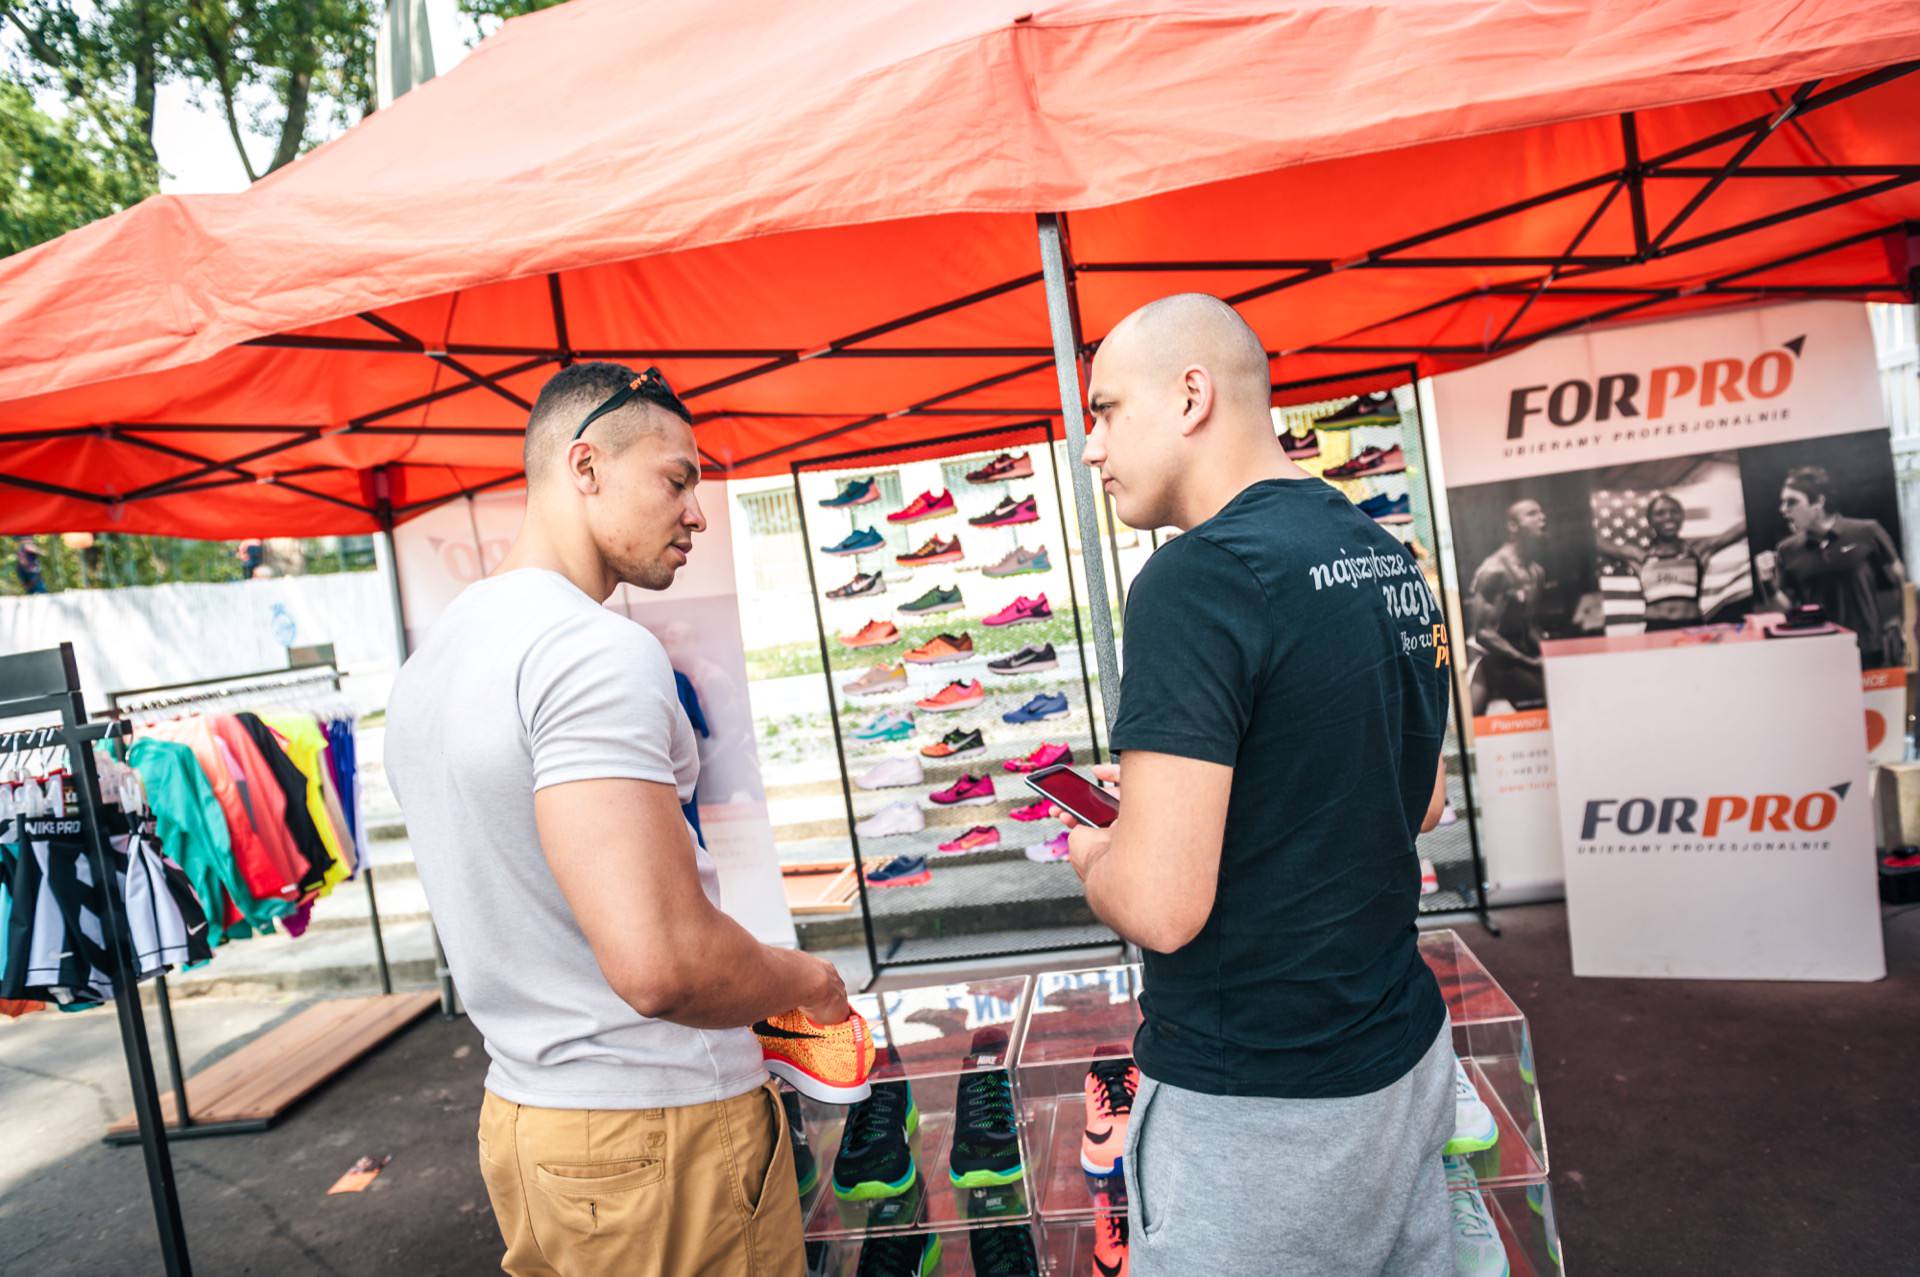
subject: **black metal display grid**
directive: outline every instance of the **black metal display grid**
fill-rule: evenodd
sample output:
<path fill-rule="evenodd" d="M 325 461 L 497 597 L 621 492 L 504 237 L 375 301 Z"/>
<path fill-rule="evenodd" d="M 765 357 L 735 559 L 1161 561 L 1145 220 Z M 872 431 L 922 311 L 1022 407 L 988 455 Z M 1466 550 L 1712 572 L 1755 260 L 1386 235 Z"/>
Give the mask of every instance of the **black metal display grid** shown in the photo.
<path fill-rule="evenodd" d="M 801 481 L 803 472 L 842 471 L 866 464 L 893 465 L 922 460 L 943 460 L 1025 444 L 1047 457 L 1063 541 L 1050 550 L 1061 557 L 1048 570 L 1065 573 L 1080 682 L 1077 707 L 1069 693 L 1069 716 L 1037 725 L 1028 742 L 1016 727 L 1014 739 L 1031 747 L 1043 738 L 1062 739 L 1062 726 L 1076 748 L 1084 738 L 1092 757 L 1075 756 L 1078 763 L 1102 758 L 1099 716 L 1094 712 L 1088 644 L 1080 613 L 1080 591 L 1067 541 L 1072 532 L 1060 480 L 1054 423 L 1044 420 L 1021 426 L 957 434 L 893 447 L 860 450 L 793 463 L 791 469 L 820 647 L 821 668 L 827 681 L 831 723 L 866 944 L 874 979 L 887 968 L 1117 944 L 1119 939 L 1092 916 L 1066 863 L 1031 865 L 1017 847 L 947 856 L 931 849 L 942 835 L 957 834 L 973 821 L 928 827 L 907 854 L 926 854 L 937 878 L 977 873 L 992 880 L 976 891 L 940 891 L 931 901 L 908 894 L 933 890 L 931 886 L 903 888 L 898 910 L 865 882 L 869 866 L 884 864 L 900 852 L 891 850 L 884 856 L 863 854 L 849 743 L 840 718 L 849 708 L 837 683 L 854 672 L 834 669 L 833 646 L 814 559 L 815 519 L 823 512 L 808 502 Z M 969 770 L 996 765 L 1004 749 L 926 765 L 928 789 Z M 991 911 L 1004 944 L 985 947 L 971 933 L 947 934 L 946 924 L 975 911 Z M 1025 805 L 1030 797 L 1017 775 L 996 771 L 997 807 Z M 1006 744 L 996 704 L 984 730 Z M 1023 699 L 1035 689 L 1028 680 L 1015 678 L 1005 685 Z M 951 530 L 953 535 L 977 537 L 991 533 L 970 527 Z M 1045 881 L 1060 890 L 1022 892 Z M 873 551 L 893 556 L 890 543 Z M 975 628 L 957 621 L 948 629 Z M 918 748 L 914 742 L 899 742 L 899 748 Z M 983 684 L 996 676 L 982 672 Z M 1040 826 L 1050 837 L 1054 826 Z"/>

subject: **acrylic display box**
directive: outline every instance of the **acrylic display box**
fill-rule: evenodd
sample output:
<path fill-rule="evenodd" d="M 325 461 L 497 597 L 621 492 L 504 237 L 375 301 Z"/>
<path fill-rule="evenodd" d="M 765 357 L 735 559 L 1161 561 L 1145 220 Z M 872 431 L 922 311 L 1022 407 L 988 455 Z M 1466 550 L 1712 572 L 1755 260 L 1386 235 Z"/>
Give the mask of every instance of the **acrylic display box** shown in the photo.
<path fill-rule="evenodd" d="M 1523 1184 L 1546 1180 L 1549 1168 L 1547 1144 L 1527 1020 L 1519 1008 L 1454 931 L 1442 930 L 1421 933 L 1418 950 L 1438 980 L 1452 1022 L 1455 1053 L 1496 1121 L 1500 1135 L 1494 1148 L 1470 1155 L 1476 1173 L 1484 1185 Z"/>
<path fill-rule="evenodd" d="M 919 1122 L 908 1143 L 918 1173 L 911 1187 L 897 1196 L 861 1201 L 842 1200 L 833 1191 L 834 1166 L 849 1108 L 800 1100 L 808 1142 L 818 1170 L 818 1180 L 801 1201 L 806 1235 L 811 1240 L 855 1239 L 852 1246 L 834 1248 L 858 1253 L 858 1239 L 871 1234 L 919 1230 L 945 1231 L 1026 1222 L 1032 1213 L 1027 1178 L 1001 1187 L 962 1188 L 951 1183 L 950 1162 L 959 1089 L 965 1075 L 1010 1068 L 1032 976 L 1018 975 L 980 981 L 859 995 L 850 1001 L 867 1018 L 880 1053 L 872 1078 L 877 1084 L 904 1079 L 910 1087 Z M 1031 1168 L 1031 1160 L 1023 1146 L 1022 1164 Z M 964 1236 L 951 1249 L 966 1250 Z"/>

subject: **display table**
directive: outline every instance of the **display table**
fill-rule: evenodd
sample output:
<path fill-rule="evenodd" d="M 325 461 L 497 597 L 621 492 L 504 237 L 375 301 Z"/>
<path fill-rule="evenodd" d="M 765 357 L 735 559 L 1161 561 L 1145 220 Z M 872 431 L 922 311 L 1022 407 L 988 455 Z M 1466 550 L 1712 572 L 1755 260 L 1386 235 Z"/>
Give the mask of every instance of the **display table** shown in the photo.
<path fill-rule="evenodd" d="M 919 1114 L 908 1144 L 915 1173 L 910 1187 L 896 1196 L 856 1202 L 838 1200 L 832 1186 L 834 1164 L 848 1110 L 803 1100 L 805 1134 L 819 1173 L 803 1199 L 811 1273 L 854 1277 L 863 1251 L 892 1237 L 938 1237 L 933 1270 L 954 1277 L 979 1277 L 970 1259 L 976 1230 L 1028 1229 L 1043 1275 L 1107 1272 L 1093 1262 L 1113 1254 L 1096 1246 L 1096 1235 L 1124 1218 L 1127 1205 L 1122 1177 L 1086 1174 L 1079 1154 L 1086 1121 L 1084 1083 L 1092 1063 L 1128 1057 L 1139 1020 L 1140 967 L 1123 965 L 883 992 L 854 998 L 883 1052 L 875 1080 L 907 1079 Z M 1489 1240 L 1479 1248 L 1480 1263 L 1459 1269 L 1467 1277 L 1556 1277 L 1562 1270 L 1551 1199 L 1544 1125 L 1527 1022 L 1520 1010 L 1454 931 L 1422 933 L 1418 947 L 1448 1002 L 1456 1053 L 1499 1130 L 1493 1146 L 1454 1160 L 1448 1179 L 1456 1229 L 1480 1220 Z M 959 1089 L 971 1074 L 1010 1070 L 1023 1172 L 1017 1182 L 993 1188 L 958 1188 L 949 1176 Z"/>
<path fill-rule="evenodd" d="M 1846 632 L 1769 640 L 1758 624 L 1543 644 L 1561 827 L 1573 969 L 1576 975 L 1697 978 L 1866 980 L 1884 977 L 1858 649 Z"/>

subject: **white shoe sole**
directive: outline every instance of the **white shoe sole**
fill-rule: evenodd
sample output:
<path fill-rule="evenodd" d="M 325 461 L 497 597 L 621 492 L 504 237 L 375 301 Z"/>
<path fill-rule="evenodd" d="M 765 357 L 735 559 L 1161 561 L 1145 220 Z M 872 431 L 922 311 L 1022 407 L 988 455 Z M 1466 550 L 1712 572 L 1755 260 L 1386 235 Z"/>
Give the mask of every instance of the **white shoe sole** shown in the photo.
<path fill-rule="evenodd" d="M 923 825 L 917 828 L 907 829 L 892 829 L 880 831 L 863 830 L 856 826 L 855 831 L 857 835 L 863 838 L 881 838 L 916 834 L 924 831 L 925 826 Z"/>
<path fill-rule="evenodd" d="M 857 697 L 878 695 L 890 692 L 906 690 L 907 684 L 903 682 L 876 688 L 865 689 L 843 688 L 844 693 L 849 696 Z"/>
<path fill-rule="evenodd" d="M 961 601 L 920 609 L 912 609 L 905 607 L 896 609 L 899 613 L 910 616 L 922 616 L 961 610 L 964 605 Z"/>
<path fill-rule="evenodd" d="M 903 657 L 904 662 L 911 665 L 926 666 L 964 662 L 974 658 L 974 653 L 957 653 L 950 655 L 926 658 Z"/>
<path fill-rule="evenodd" d="M 769 1074 L 786 1082 L 801 1094 L 820 1102 L 839 1105 L 849 1105 L 869 1099 L 872 1089 L 870 1081 L 847 1087 L 834 1086 L 809 1075 L 784 1059 L 768 1058 L 762 1061 Z"/>
<path fill-rule="evenodd" d="M 938 706 L 918 705 L 917 708 L 923 712 L 932 713 L 948 713 L 959 712 L 976 707 L 983 703 L 984 698 L 946 706 Z"/>
<path fill-rule="evenodd" d="M 942 802 L 938 800 L 933 800 L 936 806 L 946 808 L 966 806 L 978 806 L 991 805 L 999 801 L 997 796 L 990 795 L 951 802 Z"/>
<path fill-rule="evenodd" d="M 1050 613 L 1045 615 L 1025 617 L 1011 620 L 990 626 L 989 628 L 1002 629 L 1020 625 L 1038 623 L 1054 619 Z"/>

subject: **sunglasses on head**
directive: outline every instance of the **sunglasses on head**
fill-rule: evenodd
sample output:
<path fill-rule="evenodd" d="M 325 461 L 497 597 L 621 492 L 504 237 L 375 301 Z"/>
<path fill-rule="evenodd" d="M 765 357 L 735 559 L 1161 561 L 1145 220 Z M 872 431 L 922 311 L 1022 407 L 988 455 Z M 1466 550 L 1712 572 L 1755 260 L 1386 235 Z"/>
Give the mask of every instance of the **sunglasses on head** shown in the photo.
<path fill-rule="evenodd" d="M 692 425 L 691 413 L 670 387 L 657 367 L 649 366 L 643 373 L 618 390 L 585 417 L 571 438 L 576 441 L 595 420 L 622 407 L 637 398 L 653 403 L 673 413 L 688 424 Z"/>

